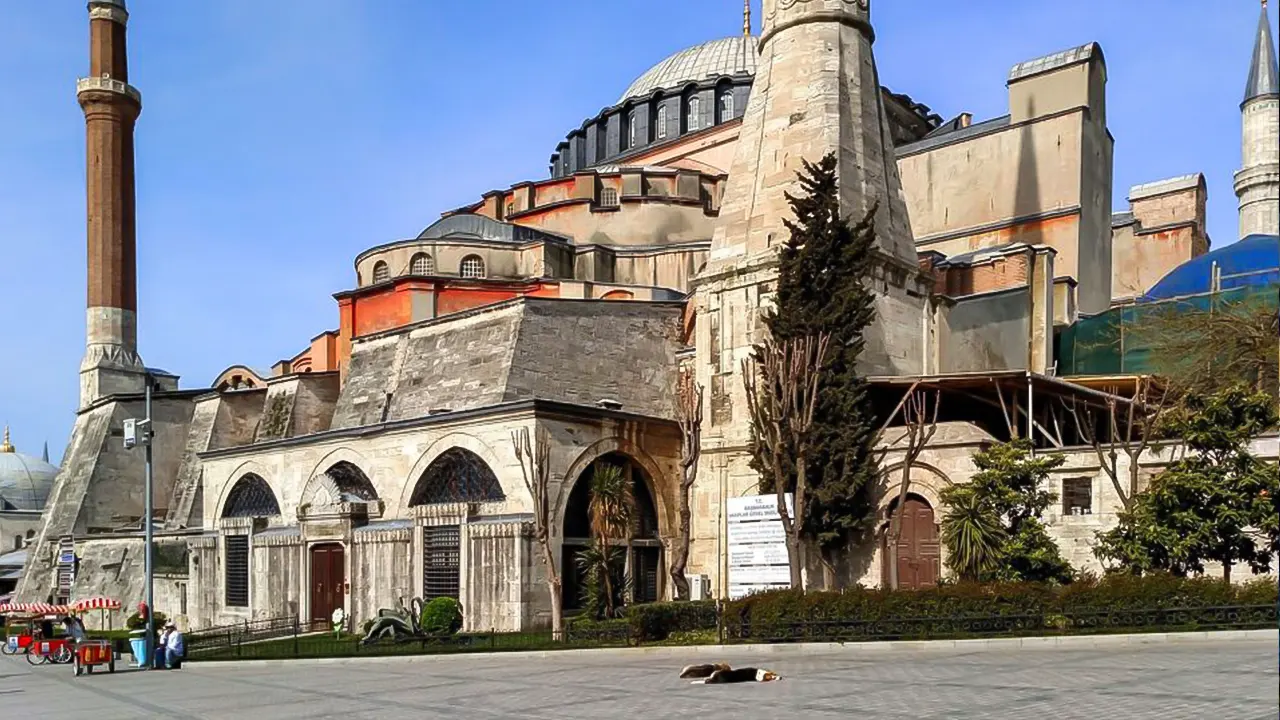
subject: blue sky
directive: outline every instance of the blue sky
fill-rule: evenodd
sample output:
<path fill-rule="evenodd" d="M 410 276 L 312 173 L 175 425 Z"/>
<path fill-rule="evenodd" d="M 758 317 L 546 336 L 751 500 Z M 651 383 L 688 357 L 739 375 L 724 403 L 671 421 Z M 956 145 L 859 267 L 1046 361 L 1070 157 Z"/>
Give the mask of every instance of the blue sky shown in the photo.
<path fill-rule="evenodd" d="M 564 133 L 615 100 L 632 79 L 674 50 L 741 31 L 741 0 L 493 0 L 467 3 L 450 0 L 129 0 L 131 78 L 145 98 L 137 136 L 140 349 L 148 364 L 181 374 L 186 388 L 204 385 L 234 362 L 266 369 L 338 322 L 333 293 L 354 284 L 353 256 L 369 246 L 415 235 L 443 211 L 473 201 L 487 190 L 546 176 L 548 157 Z M 1210 232 L 1216 246 L 1235 240 L 1236 216 L 1231 181 L 1240 153 L 1238 110 L 1258 15 L 1257 0 L 913 0 L 877 0 L 874 9 L 882 82 L 949 117 L 966 110 L 983 119 L 1006 113 L 1004 79 L 1013 63 L 1095 40 L 1102 44 L 1109 66 L 1108 121 L 1115 140 L 1115 208 L 1123 209 L 1132 184 L 1198 171 L 1208 177 Z M 5 22 L 0 25 L 0 65 L 6 73 L 0 124 L 0 423 L 10 423 L 18 448 L 36 455 L 46 439 L 56 464 L 72 426 L 83 337 L 85 281 L 83 119 L 74 97 L 74 80 L 87 72 L 87 15 L 83 0 L 5 0 Z"/>

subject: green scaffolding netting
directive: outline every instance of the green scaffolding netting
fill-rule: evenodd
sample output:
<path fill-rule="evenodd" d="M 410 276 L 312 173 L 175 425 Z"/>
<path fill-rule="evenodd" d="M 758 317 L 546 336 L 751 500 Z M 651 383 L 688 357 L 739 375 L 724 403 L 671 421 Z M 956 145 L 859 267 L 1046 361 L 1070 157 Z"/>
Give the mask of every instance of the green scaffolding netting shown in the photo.
<path fill-rule="evenodd" d="M 1280 304 L 1280 285 L 1236 288 L 1215 293 L 1114 308 L 1098 315 L 1080 318 L 1076 323 L 1060 332 L 1057 339 L 1058 374 L 1066 376 L 1081 375 L 1150 374 L 1159 373 L 1160 358 L 1156 356 L 1159 338 L 1153 327 L 1158 327 L 1160 323 L 1151 321 L 1162 313 L 1175 312 L 1239 311 L 1246 308 L 1268 308 L 1275 310 Z"/>

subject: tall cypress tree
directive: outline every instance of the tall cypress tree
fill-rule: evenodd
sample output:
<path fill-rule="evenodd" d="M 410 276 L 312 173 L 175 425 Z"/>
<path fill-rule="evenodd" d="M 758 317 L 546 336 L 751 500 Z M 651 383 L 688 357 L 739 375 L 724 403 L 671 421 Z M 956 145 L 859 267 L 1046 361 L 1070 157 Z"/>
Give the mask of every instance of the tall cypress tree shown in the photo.
<path fill-rule="evenodd" d="M 799 195 L 786 194 L 795 218 L 785 223 L 791 235 L 781 250 L 775 305 L 763 318 L 772 336 L 778 341 L 829 332 L 830 344 L 813 425 L 814 443 L 811 459 L 809 509 L 804 519 L 804 534 L 822 548 L 825 555 L 847 543 L 853 534 L 864 529 L 871 505 L 870 493 L 876 473 L 873 452 L 877 427 L 866 380 L 857 373 L 857 361 L 865 346 L 864 331 L 875 319 L 874 294 L 863 284 L 871 269 L 875 207 L 854 225 L 840 215 L 836 156 L 830 153 L 815 164 L 806 161 L 798 176 L 802 191 Z"/>

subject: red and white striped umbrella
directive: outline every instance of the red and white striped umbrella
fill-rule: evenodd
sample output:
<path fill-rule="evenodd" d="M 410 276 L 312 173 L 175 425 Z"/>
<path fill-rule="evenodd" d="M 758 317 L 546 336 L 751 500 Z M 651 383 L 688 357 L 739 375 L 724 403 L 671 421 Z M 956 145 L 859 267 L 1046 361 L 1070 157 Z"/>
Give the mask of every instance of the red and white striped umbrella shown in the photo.
<path fill-rule="evenodd" d="M 89 610 L 114 610 L 122 608 L 120 601 L 105 597 L 92 597 L 79 600 L 71 604 L 70 609 L 76 612 L 81 612 Z"/>
<path fill-rule="evenodd" d="M 23 604 L 19 606 L 22 611 L 33 614 L 44 615 L 64 615 L 69 613 L 70 609 L 67 605 L 56 605 L 45 603 L 31 603 L 27 604 Z"/>

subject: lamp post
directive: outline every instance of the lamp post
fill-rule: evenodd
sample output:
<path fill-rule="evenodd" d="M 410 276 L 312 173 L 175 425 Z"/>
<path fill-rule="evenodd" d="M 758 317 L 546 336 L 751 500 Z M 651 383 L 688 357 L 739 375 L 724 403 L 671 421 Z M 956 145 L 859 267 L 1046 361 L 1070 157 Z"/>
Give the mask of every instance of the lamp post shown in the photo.
<path fill-rule="evenodd" d="M 144 644 L 147 661 L 145 669 L 154 668 L 155 632 L 155 614 L 153 590 L 153 482 L 152 459 L 152 409 L 151 405 L 152 381 L 149 373 L 145 379 L 144 410 L 145 416 L 142 420 L 128 419 L 124 421 L 124 445 L 126 449 L 133 449 L 139 442 L 144 446 L 145 458 L 144 503 L 144 531 L 145 543 L 144 562 L 145 584 L 145 602 L 148 610 Z"/>

